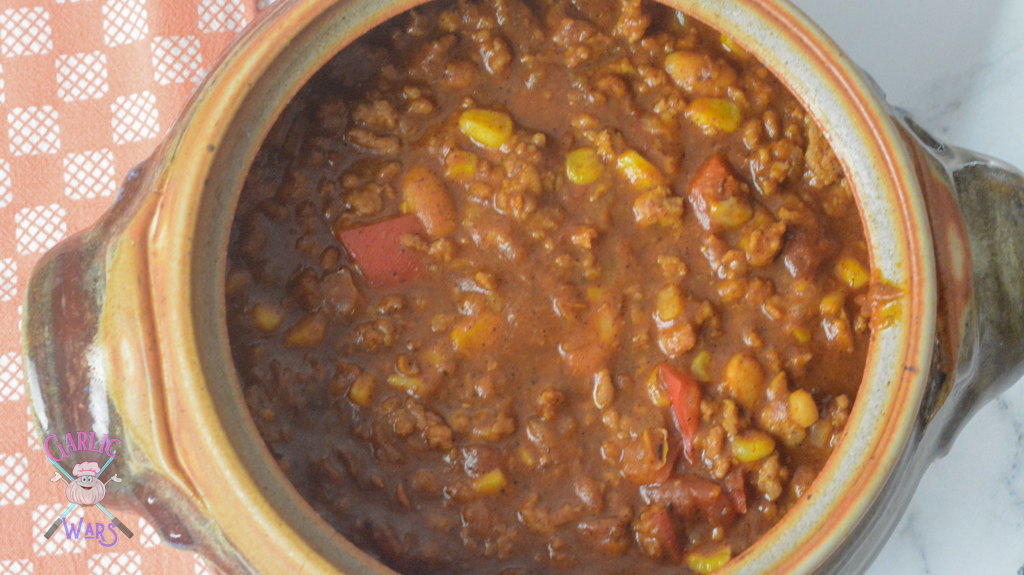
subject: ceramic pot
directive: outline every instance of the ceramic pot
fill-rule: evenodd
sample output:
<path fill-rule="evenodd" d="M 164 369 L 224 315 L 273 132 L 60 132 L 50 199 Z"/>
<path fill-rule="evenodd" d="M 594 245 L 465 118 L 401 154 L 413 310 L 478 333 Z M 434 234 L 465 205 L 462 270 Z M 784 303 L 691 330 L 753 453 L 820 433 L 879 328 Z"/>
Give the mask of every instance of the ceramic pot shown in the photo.
<path fill-rule="evenodd" d="M 225 320 L 224 281 L 229 232 L 242 181 L 264 135 L 287 101 L 322 64 L 353 39 L 420 0 L 281 0 L 247 29 L 207 77 L 153 156 L 130 173 L 115 204 L 95 226 L 59 244 L 40 261 L 29 282 L 24 315 L 25 372 L 41 436 L 73 430 L 94 430 L 126 439 L 119 471 L 125 482 L 106 499 L 113 507 L 143 512 L 168 543 L 194 549 L 233 573 L 384 573 L 389 571 L 334 532 L 297 493 L 271 459 L 244 404 L 230 354 Z M 898 521 L 929 462 L 946 451 L 968 416 L 1021 375 L 1024 355 L 1024 277 L 1024 177 L 1001 163 L 935 141 L 898 110 L 891 108 L 871 83 L 816 26 L 785 0 L 668 0 L 669 4 L 720 29 L 772 69 L 817 120 L 844 166 L 864 218 L 874 276 L 899 288 L 903 296 L 890 309 L 890 321 L 873 333 L 863 380 L 844 436 L 812 487 L 770 532 L 718 573 L 858 573 L 866 569 Z"/>

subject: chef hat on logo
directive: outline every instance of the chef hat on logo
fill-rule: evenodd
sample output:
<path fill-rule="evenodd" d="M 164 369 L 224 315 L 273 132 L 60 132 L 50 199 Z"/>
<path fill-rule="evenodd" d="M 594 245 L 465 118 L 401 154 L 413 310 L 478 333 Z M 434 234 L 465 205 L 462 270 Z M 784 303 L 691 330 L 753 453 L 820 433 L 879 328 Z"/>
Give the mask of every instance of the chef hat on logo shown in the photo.
<path fill-rule="evenodd" d="M 98 463 L 94 462 L 84 462 L 75 465 L 72 472 L 72 476 L 79 477 L 87 475 L 95 477 L 100 473 L 101 469 Z"/>

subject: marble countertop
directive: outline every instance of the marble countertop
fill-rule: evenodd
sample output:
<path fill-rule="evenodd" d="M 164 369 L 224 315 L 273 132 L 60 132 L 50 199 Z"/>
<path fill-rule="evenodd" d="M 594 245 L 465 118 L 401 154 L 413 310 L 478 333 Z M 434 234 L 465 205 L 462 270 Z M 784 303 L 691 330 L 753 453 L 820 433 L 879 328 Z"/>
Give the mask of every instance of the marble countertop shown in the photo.
<path fill-rule="evenodd" d="M 793 0 L 831 36 L 857 64 L 874 77 L 892 103 L 909 111 L 919 123 L 942 141 L 994 156 L 1024 169 L 1024 0 L 861 0 L 857 3 L 837 0 Z M 967 425 L 946 457 L 936 461 L 926 472 L 902 520 L 867 575 L 1024 575 L 1024 380 L 982 409 Z"/>

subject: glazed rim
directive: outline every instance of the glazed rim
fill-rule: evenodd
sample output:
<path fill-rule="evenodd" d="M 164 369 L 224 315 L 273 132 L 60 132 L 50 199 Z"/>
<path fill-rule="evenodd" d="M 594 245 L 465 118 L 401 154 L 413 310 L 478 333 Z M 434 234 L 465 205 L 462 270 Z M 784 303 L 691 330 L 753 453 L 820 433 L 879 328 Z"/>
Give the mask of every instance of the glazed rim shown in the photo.
<path fill-rule="evenodd" d="M 324 63 L 352 40 L 388 18 L 418 4 L 423 0 L 376 2 L 369 0 L 283 0 L 246 30 L 196 94 L 156 158 L 160 201 L 147 248 L 159 268 L 150 270 L 171 437 L 190 436 L 191 443 L 174 445 L 176 453 L 207 508 L 233 545 L 261 572 L 382 573 L 388 570 L 340 536 L 305 502 L 280 471 L 260 437 L 242 397 L 228 342 L 224 294 L 227 246 L 235 207 L 246 173 L 265 134 L 292 95 Z M 692 15 L 727 34 L 771 69 L 816 119 L 845 168 L 865 225 L 873 273 L 904 290 L 903 306 L 895 324 L 873 334 L 861 387 L 842 440 L 810 489 L 768 534 L 718 573 L 760 572 L 809 573 L 821 565 L 857 524 L 879 492 L 901 452 L 915 420 L 931 358 L 936 316 L 936 288 L 931 238 L 922 197 L 909 156 L 883 102 L 853 64 L 813 23 L 785 0 L 665 0 L 667 4 Z"/>

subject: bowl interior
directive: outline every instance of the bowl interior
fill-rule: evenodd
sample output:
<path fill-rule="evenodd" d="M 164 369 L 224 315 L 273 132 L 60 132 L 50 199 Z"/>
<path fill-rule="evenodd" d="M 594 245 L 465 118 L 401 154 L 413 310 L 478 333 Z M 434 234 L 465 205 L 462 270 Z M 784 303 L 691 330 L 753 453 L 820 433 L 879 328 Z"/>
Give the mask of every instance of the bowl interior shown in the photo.
<path fill-rule="evenodd" d="M 769 534 L 720 572 L 812 572 L 853 528 L 881 487 L 905 441 L 914 420 L 930 358 L 935 318 L 935 282 L 926 215 L 912 166 L 885 107 L 859 72 L 814 25 L 789 3 L 764 0 L 733 0 L 711 3 L 694 0 L 672 0 L 664 3 L 693 15 L 730 36 L 769 67 L 815 117 L 843 165 L 858 202 L 867 237 L 874 275 L 903 290 L 905 303 L 894 323 L 874 332 L 861 387 L 843 440 L 809 491 Z M 170 211 L 180 214 L 185 227 L 179 247 L 189 288 L 170 304 L 189 320 L 194 340 L 175 352 L 189 357 L 199 375 L 183 383 L 181 390 L 199 406 L 189 423 L 217 427 L 226 445 L 210 435 L 209 453 L 229 454 L 236 463 L 197 473 L 198 484 L 235 484 L 238 500 L 252 504 L 268 533 L 294 552 L 295 562 L 316 555 L 327 565 L 351 574 L 386 570 L 335 533 L 298 494 L 277 467 L 261 439 L 244 403 L 230 352 L 225 318 L 224 285 L 228 241 L 236 203 L 249 167 L 264 137 L 287 102 L 314 72 L 355 37 L 420 1 L 339 0 L 335 2 L 284 0 L 248 30 L 198 93 L 182 133 L 176 164 L 202 192 L 169 195 Z M 230 539 L 247 540 L 247 525 L 222 524 Z M 211 486 L 208 497 L 229 497 Z M 243 553 L 257 543 L 239 545 Z"/>

